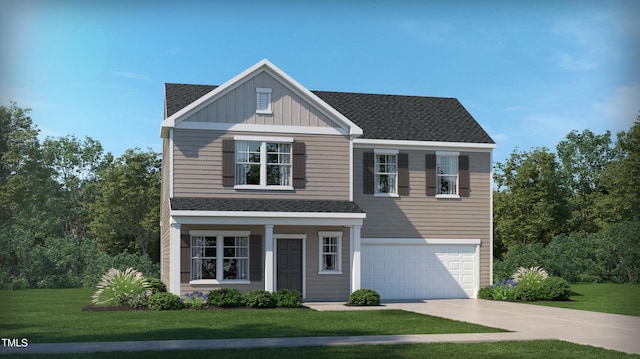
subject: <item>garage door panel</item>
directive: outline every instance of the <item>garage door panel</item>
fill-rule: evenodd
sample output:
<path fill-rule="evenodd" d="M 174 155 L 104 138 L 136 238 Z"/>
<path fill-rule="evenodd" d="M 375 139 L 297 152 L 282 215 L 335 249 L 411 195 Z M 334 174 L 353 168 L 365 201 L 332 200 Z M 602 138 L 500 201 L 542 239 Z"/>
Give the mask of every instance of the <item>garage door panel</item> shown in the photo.
<path fill-rule="evenodd" d="M 476 278 L 475 251 L 477 246 L 471 245 L 362 245 L 362 287 L 376 289 L 383 299 L 419 299 L 442 298 L 464 298 L 473 297 Z"/>

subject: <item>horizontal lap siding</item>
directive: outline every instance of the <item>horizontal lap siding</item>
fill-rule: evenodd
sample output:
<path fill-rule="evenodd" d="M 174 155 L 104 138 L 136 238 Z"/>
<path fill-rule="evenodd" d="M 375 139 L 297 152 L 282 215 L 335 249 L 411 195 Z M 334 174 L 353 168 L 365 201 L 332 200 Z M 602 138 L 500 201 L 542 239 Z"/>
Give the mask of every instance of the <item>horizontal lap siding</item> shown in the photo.
<path fill-rule="evenodd" d="M 480 239 L 482 243 L 480 250 L 481 285 L 489 284 L 491 238 L 490 227 L 491 216 L 490 197 L 490 153 L 460 153 L 469 156 L 471 193 L 470 197 L 463 197 L 459 199 L 439 199 L 426 195 L 426 174 L 425 161 L 426 151 L 407 151 L 409 155 L 410 185 L 410 195 L 396 198 L 383 198 L 363 194 L 362 161 L 365 150 L 357 148 L 354 152 L 354 200 L 367 214 L 362 229 L 362 238 L 383 238 Z"/>
<path fill-rule="evenodd" d="M 349 229 L 342 227 L 333 228 L 327 227 L 310 228 L 307 239 L 306 285 L 306 300 L 311 301 L 346 301 L 350 293 L 350 244 Z M 318 231 L 341 231 L 343 234 L 341 251 L 342 249 L 342 274 L 318 274 L 320 266 L 319 251 L 320 251 Z"/>
<path fill-rule="evenodd" d="M 161 273 L 161 279 L 165 284 L 169 284 L 170 250 L 170 219 L 169 188 L 169 175 L 170 171 L 169 158 L 169 140 L 165 138 L 163 141 L 163 152 L 162 157 L 163 163 L 161 173 L 162 177 L 161 188 L 162 193 L 161 200 L 161 210 L 160 239 Z"/>
<path fill-rule="evenodd" d="M 244 191 L 222 186 L 222 138 L 233 138 L 234 133 L 226 133 L 214 131 L 205 131 L 183 130 L 176 129 L 174 135 L 174 197 L 183 197 L 283 198 L 349 200 L 349 140 L 342 136 L 287 135 L 297 141 L 305 142 L 306 147 L 306 188 L 293 191 Z M 264 134 L 241 133 L 244 135 L 252 135 L 259 136 Z"/>

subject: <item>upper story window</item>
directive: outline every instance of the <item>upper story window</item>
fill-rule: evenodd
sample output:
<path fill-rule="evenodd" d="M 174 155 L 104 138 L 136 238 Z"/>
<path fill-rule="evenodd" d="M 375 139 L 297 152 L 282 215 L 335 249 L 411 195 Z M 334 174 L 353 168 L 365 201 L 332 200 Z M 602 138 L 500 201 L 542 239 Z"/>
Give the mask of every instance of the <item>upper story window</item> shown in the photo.
<path fill-rule="evenodd" d="M 459 153 L 437 153 L 436 159 L 437 195 L 458 195 L 458 159 Z"/>
<path fill-rule="evenodd" d="M 244 140 L 235 142 L 235 184 L 237 188 L 261 188 L 292 189 L 292 139 L 278 139 L 283 142 L 277 142 L 276 139 L 265 141 L 246 141 Z"/>
<path fill-rule="evenodd" d="M 398 171 L 398 151 L 375 151 L 375 194 L 388 195 L 397 195 L 398 193 L 397 189 Z"/>
<path fill-rule="evenodd" d="M 272 114 L 272 103 L 271 98 L 272 88 L 256 88 L 256 113 L 261 114 Z"/>

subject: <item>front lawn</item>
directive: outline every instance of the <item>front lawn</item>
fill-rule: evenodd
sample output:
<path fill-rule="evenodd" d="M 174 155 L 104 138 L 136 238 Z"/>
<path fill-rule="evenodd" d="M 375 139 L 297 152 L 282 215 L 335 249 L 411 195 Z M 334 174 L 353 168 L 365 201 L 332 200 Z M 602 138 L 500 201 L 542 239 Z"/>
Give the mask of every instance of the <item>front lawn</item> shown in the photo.
<path fill-rule="evenodd" d="M 29 343 L 157 340 L 289 337 L 424 334 L 503 332 L 503 330 L 397 310 L 327 312 L 319 312 L 307 309 L 233 310 L 217 310 L 101 312 L 82 312 L 82 308 L 90 303 L 91 289 L 41 289 L 33 290 L 0 291 L 0 338 L 27 338 Z"/>
<path fill-rule="evenodd" d="M 530 304 L 600 312 L 636 316 L 640 316 L 640 289 L 640 284 L 614 284 L 608 283 L 586 284 L 571 284 L 572 294 L 569 301 L 551 301 L 529 302 Z"/>

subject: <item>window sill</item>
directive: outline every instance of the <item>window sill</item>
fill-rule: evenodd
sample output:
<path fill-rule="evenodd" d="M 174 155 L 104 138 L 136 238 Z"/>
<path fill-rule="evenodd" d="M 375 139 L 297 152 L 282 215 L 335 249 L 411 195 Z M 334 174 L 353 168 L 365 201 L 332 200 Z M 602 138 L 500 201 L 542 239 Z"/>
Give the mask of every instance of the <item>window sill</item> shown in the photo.
<path fill-rule="evenodd" d="M 206 279 L 201 279 L 199 280 L 193 280 L 189 281 L 190 286 L 191 285 L 209 285 L 228 284 L 251 284 L 251 281 L 247 280 L 222 280 Z"/>
<path fill-rule="evenodd" d="M 234 189 L 239 190 L 258 190 L 265 191 L 269 190 L 280 191 L 293 191 L 295 187 L 291 186 L 271 186 L 249 185 L 236 185 L 235 184 Z"/>
<path fill-rule="evenodd" d="M 273 112 L 269 110 L 258 110 L 257 109 L 256 114 L 265 115 L 273 115 Z"/>
<path fill-rule="evenodd" d="M 460 197 L 459 195 L 455 194 L 439 194 L 435 196 L 436 198 L 449 199 L 459 199 Z"/>
<path fill-rule="evenodd" d="M 344 273 L 341 271 L 319 271 L 318 274 L 321 275 L 341 275 Z"/>
<path fill-rule="evenodd" d="M 395 193 L 376 193 L 375 192 L 374 197 L 399 197 L 399 194 Z"/>

